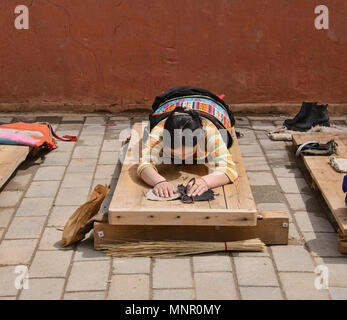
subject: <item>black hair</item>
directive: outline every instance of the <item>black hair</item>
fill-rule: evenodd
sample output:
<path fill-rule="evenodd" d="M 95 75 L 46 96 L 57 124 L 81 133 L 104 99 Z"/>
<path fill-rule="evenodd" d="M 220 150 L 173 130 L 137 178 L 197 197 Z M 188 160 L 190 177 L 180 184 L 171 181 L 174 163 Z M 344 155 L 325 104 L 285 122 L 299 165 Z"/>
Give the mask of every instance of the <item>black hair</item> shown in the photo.
<path fill-rule="evenodd" d="M 182 146 L 196 146 L 201 139 L 203 135 L 203 130 L 201 120 L 199 115 L 197 111 L 191 110 L 185 110 L 182 108 L 175 108 L 169 115 L 164 125 L 164 144 L 171 147 L 171 149 Z M 186 131 L 188 128 L 188 132 Z"/>

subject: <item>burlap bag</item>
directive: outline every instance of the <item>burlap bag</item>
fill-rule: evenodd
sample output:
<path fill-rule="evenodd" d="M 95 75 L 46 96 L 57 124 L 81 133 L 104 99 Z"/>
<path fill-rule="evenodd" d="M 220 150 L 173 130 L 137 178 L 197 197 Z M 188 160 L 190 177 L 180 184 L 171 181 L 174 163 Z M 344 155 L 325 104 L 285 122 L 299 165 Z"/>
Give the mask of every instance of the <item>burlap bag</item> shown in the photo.
<path fill-rule="evenodd" d="M 93 227 L 93 222 L 91 220 L 98 212 L 102 203 L 106 196 L 110 188 L 109 186 L 103 186 L 99 184 L 95 188 L 89 200 L 77 209 L 69 219 L 65 225 L 62 237 L 61 246 L 65 247 L 73 243 L 83 240 L 85 236 Z"/>

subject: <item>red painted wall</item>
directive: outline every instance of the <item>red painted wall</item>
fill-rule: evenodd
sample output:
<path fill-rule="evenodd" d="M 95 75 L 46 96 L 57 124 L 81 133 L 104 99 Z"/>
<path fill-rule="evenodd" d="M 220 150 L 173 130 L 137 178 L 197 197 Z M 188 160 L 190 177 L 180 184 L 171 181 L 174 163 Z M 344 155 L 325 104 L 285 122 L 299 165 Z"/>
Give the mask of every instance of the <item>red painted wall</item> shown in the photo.
<path fill-rule="evenodd" d="M 0 108 L 5 109 L 3 103 L 37 103 L 108 104 L 122 108 L 147 104 L 151 104 L 155 95 L 166 88 L 187 84 L 206 88 L 217 93 L 225 93 L 227 102 L 231 104 L 270 103 L 293 103 L 310 100 L 339 104 L 347 102 L 347 1 L 339 0 L 130 0 L 0 0 Z M 30 6 L 30 30 L 16 30 L 14 26 L 14 7 L 21 4 Z M 330 13 L 330 30 L 316 30 L 314 26 L 314 7 L 320 4 L 328 6 Z"/>

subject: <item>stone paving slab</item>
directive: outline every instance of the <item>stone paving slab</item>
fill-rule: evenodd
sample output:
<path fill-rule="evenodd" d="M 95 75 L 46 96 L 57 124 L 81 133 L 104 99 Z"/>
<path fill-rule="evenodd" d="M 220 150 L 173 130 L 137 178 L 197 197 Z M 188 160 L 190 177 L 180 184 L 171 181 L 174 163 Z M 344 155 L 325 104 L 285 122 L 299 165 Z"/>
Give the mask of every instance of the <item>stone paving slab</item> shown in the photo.
<path fill-rule="evenodd" d="M 191 275 L 191 263 L 189 258 L 175 259 L 155 259 L 153 269 L 153 288 L 193 288 L 193 283 Z"/>
<path fill-rule="evenodd" d="M 280 277 L 287 299 L 294 300 L 326 300 L 329 298 L 327 290 L 319 290 L 315 288 L 316 273 L 292 273 L 288 272 L 288 273 L 281 272 Z"/>
<path fill-rule="evenodd" d="M 240 286 L 278 286 L 278 282 L 273 264 L 270 258 L 266 257 L 235 257 L 234 259 L 235 261 L 236 275 Z"/>
<path fill-rule="evenodd" d="M 150 288 L 149 279 L 149 275 L 145 274 L 135 274 L 133 275 L 113 275 L 112 277 L 111 284 L 108 296 L 108 300 L 146 300 L 150 299 L 149 288 Z"/>
<path fill-rule="evenodd" d="M 241 297 L 244 300 L 283 300 L 281 289 L 278 287 L 240 287 Z"/>
<path fill-rule="evenodd" d="M 13 208 L 0 208 L 0 228 L 6 228 L 15 212 L 15 209 Z"/>
<path fill-rule="evenodd" d="M 194 273 L 195 286 L 196 290 L 196 300 L 235 300 L 239 299 L 234 281 L 233 273 L 229 272 L 210 272 L 208 273 Z"/>
<path fill-rule="evenodd" d="M 107 281 L 109 273 L 110 265 L 109 261 L 77 261 L 73 263 L 73 264 L 68 282 L 67 281 L 66 291 L 77 291 L 100 290 L 105 290 L 107 285 Z"/>
<path fill-rule="evenodd" d="M 0 265 L 10 265 L 29 264 L 32 256 L 34 254 L 38 239 L 18 239 L 16 240 L 2 240 L 0 247 Z"/>
<path fill-rule="evenodd" d="M 336 233 L 296 164 L 289 142 L 272 142 L 263 129 L 271 128 L 283 122 L 284 118 L 249 116 L 241 116 L 236 130 L 245 135 L 238 140 L 258 210 L 280 210 L 288 212 L 290 221 L 288 246 L 268 246 L 264 252 L 240 252 L 196 255 L 198 256 L 164 259 L 136 258 L 117 259 L 93 249 L 93 233 L 88 234 L 83 242 L 65 248 L 61 247 L 62 228 L 73 213 L 89 196 L 96 184 L 110 184 L 122 144 L 119 138 L 123 129 L 128 129 L 134 121 L 148 120 L 148 114 L 134 112 L 115 116 L 101 115 L 90 116 L 73 115 L 54 117 L 47 116 L 45 121 L 53 123 L 58 134 L 78 135 L 78 142 L 57 142 L 59 148 L 45 155 L 42 162 L 39 158 L 23 163 L 0 193 L 0 299 L 104 299 L 161 299 L 166 300 L 187 299 L 270 299 L 346 299 L 347 291 L 347 257 L 337 251 Z M 18 297 L 14 284 L 14 268 L 18 265 L 29 266 L 29 289 L 21 290 Z M 316 266 L 326 266 L 329 271 L 329 290 L 318 290 L 313 286 L 318 275 L 314 273 Z M 103 123 L 110 123 L 116 125 L 108 127 Z"/>
<path fill-rule="evenodd" d="M 160 289 L 154 289 L 152 299 L 155 300 L 193 300 L 194 298 L 194 291 L 191 289 L 170 289 L 168 290 L 164 289 L 158 290 Z"/>
<path fill-rule="evenodd" d="M 31 198 L 23 198 L 23 199 L 20 205 L 17 210 L 16 215 L 16 216 L 20 217 L 39 216 L 48 216 L 53 203 L 54 198 L 52 197 L 43 198 L 39 197 L 33 197 Z"/>
<path fill-rule="evenodd" d="M 61 299 L 63 293 L 64 279 L 50 278 L 43 279 L 30 279 L 29 285 L 29 289 L 23 289 L 19 297 L 20 300 L 56 300 Z"/>
<path fill-rule="evenodd" d="M 276 266 L 279 272 L 314 272 L 315 267 L 312 259 L 309 253 L 306 249 L 301 246 L 285 245 L 287 246 L 274 246 L 271 248 Z"/>
<path fill-rule="evenodd" d="M 207 272 L 211 271 L 214 272 L 218 271 L 223 272 L 232 271 L 232 266 L 230 256 L 226 254 L 222 254 L 220 255 L 213 255 L 197 256 L 193 257 L 193 271 L 196 272 Z"/>

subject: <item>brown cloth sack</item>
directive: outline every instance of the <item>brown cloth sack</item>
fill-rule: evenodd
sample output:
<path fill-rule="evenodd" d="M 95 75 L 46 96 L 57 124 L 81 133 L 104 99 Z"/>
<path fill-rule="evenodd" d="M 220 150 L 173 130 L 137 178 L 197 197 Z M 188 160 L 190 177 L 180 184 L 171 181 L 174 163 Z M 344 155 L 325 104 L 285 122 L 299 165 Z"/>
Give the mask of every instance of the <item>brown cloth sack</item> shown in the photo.
<path fill-rule="evenodd" d="M 92 229 L 93 225 L 93 221 L 90 221 L 92 217 L 96 215 L 100 209 L 101 205 L 107 194 L 110 189 L 110 186 L 103 186 L 99 184 L 95 188 L 89 200 L 77 209 L 69 219 L 65 225 L 62 237 L 61 246 L 64 247 L 84 239 L 85 235 Z"/>

